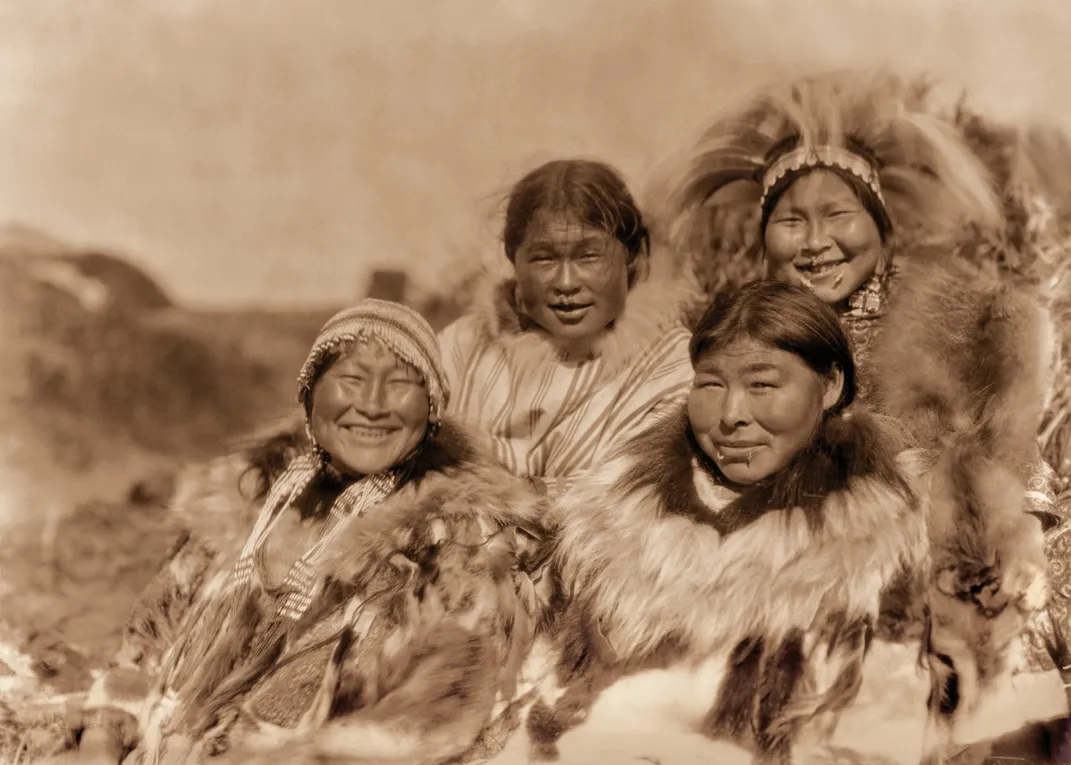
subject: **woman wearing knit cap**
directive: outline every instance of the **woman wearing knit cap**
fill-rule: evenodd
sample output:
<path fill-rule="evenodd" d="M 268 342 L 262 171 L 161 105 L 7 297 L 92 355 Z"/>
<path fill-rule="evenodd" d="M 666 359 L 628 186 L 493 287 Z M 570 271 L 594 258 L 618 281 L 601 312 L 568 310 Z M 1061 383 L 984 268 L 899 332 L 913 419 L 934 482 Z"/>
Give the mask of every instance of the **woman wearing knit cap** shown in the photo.
<path fill-rule="evenodd" d="M 127 627 L 117 667 L 92 690 L 80 757 L 139 763 L 200 762 L 221 754 L 230 762 L 309 761 L 439 763 L 488 746 L 484 732 L 515 695 L 518 672 L 544 611 L 539 582 L 540 500 L 527 484 L 478 451 L 468 434 L 444 416 L 451 396 L 434 333 L 420 316 L 402 305 L 369 299 L 326 323 L 302 368 L 298 388 L 309 431 L 284 466 L 264 458 L 282 453 L 279 443 L 264 444 L 186 475 L 173 505 L 192 533 L 147 592 Z M 259 487 L 253 502 L 241 496 L 238 483 L 251 472 Z"/>
<path fill-rule="evenodd" d="M 914 108 L 906 82 L 882 72 L 877 75 L 841 74 L 807 78 L 764 92 L 714 123 L 698 145 L 668 210 L 677 242 L 707 253 L 712 219 L 749 221 L 747 237 L 770 277 L 805 286 L 835 309 L 854 340 L 864 400 L 906 423 L 935 467 L 924 477 L 931 482 L 930 502 L 971 503 L 973 496 L 989 491 L 983 466 L 994 463 L 1012 472 L 1006 501 L 1023 510 L 1022 522 L 1036 527 L 1036 542 L 1006 550 L 998 539 L 973 550 L 966 546 L 939 576 L 951 601 L 975 606 L 955 624 L 964 630 L 954 649 L 939 650 L 939 623 L 930 646 L 959 678 L 976 677 L 984 690 L 1014 664 L 1001 635 L 988 635 L 987 617 L 1011 601 L 1035 603 L 1034 631 L 1045 615 L 1041 524 L 1032 516 L 1055 520 L 1046 467 L 1039 457 L 1036 435 L 1055 361 L 1051 319 L 1040 296 L 1026 288 L 1006 286 L 955 255 L 969 227 L 996 229 L 1003 224 L 990 181 L 980 163 L 947 124 Z M 886 627 L 902 631 L 907 614 L 888 611 Z M 1062 666 L 1067 658 L 1053 640 L 1049 647 Z"/>
<path fill-rule="evenodd" d="M 624 181 L 614 169 L 600 162 L 576 159 L 551 161 L 532 170 L 514 185 L 507 204 L 503 235 L 505 256 L 488 265 L 477 309 L 445 329 L 440 336 L 447 376 L 455 389 L 450 411 L 489 435 L 495 456 L 516 475 L 527 477 L 556 495 L 576 476 L 596 464 L 602 454 L 643 427 L 656 412 L 685 395 L 692 377 L 687 351 L 688 335 L 682 320 L 683 308 L 692 293 L 691 282 L 676 272 L 666 252 L 653 251 L 645 222 Z"/>

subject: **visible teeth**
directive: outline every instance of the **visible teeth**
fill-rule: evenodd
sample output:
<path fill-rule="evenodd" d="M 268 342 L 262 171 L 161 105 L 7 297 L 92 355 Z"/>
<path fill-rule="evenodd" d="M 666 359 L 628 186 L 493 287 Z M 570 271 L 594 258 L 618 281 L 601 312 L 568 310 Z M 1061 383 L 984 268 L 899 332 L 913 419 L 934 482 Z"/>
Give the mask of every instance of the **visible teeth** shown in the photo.
<path fill-rule="evenodd" d="M 346 430 L 366 438 L 384 438 L 389 435 L 390 431 L 385 429 L 377 428 L 369 428 L 361 426 L 346 426 Z"/>

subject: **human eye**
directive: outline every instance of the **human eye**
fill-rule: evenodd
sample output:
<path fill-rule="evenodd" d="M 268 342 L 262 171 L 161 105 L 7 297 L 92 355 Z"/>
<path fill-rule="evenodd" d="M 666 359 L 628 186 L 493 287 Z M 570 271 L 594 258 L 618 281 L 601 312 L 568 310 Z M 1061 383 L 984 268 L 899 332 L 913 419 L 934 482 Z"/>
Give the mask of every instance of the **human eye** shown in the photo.
<path fill-rule="evenodd" d="M 552 249 L 545 246 L 540 246 L 531 250 L 529 254 L 528 261 L 536 263 L 545 263 L 553 261 L 555 258 L 555 254 Z"/>
<path fill-rule="evenodd" d="M 400 375 L 396 375 L 388 379 L 387 383 L 391 388 L 399 390 L 405 389 L 419 384 L 419 381 L 410 376 Z"/>
<path fill-rule="evenodd" d="M 756 390 L 768 390 L 777 388 L 779 386 L 775 381 L 769 380 L 756 379 L 749 382 L 749 387 Z"/>

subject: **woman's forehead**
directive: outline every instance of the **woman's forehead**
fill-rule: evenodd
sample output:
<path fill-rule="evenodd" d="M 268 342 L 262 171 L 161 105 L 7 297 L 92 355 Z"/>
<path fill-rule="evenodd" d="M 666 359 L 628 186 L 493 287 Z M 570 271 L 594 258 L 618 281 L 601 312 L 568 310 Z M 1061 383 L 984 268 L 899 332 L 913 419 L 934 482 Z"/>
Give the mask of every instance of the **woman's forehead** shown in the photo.
<path fill-rule="evenodd" d="M 723 345 L 710 347 L 697 360 L 696 369 L 727 372 L 758 371 L 765 368 L 783 368 L 794 363 L 803 363 L 792 354 L 749 337 L 732 340 Z"/>
<path fill-rule="evenodd" d="M 583 242 L 605 242 L 612 237 L 605 229 L 586 223 L 573 213 L 563 212 L 541 213 L 533 220 L 526 235 L 525 244 L 530 247 L 542 244 L 560 245 L 575 244 Z"/>
<path fill-rule="evenodd" d="M 781 197 L 780 203 L 811 205 L 826 203 L 831 201 L 846 202 L 858 202 L 857 196 L 847 181 L 835 172 L 828 169 L 819 167 L 807 171 L 792 181 Z"/>
<path fill-rule="evenodd" d="M 341 370 L 362 368 L 363 369 L 402 369 L 416 375 L 416 370 L 398 356 L 383 342 L 375 338 L 363 338 L 358 340 L 335 362 L 334 367 Z"/>

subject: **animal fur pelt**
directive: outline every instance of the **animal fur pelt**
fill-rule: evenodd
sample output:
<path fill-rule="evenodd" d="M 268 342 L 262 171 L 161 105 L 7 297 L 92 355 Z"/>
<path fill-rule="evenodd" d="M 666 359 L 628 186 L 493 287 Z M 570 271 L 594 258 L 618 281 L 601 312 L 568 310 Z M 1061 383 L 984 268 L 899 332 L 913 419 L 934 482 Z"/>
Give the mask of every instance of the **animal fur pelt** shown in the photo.
<path fill-rule="evenodd" d="M 308 446 L 303 412 L 297 408 L 293 414 L 274 423 L 270 427 L 237 442 L 231 453 L 207 462 L 191 464 L 181 471 L 167 512 L 172 513 L 183 530 L 168 556 L 163 568 L 142 593 L 123 630 L 123 642 L 115 660 L 118 666 L 154 675 L 164 651 L 171 643 L 201 588 L 239 551 L 255 521 L 260 505 L 273 481 L 279 477 L 293 458 Z"/>
<path fill-rule="evenodd" d="M 269 735 L 246 736 L 240 725 L 230 729 L 224 740 L 235 748 L 234 757 L 261 761 L 265 747 L 350 762 L 390 761 L 436 764 L 465 752 L 490 720 L 495 702 L 509 697 L 547 607 L 539 579 L 546 544 L 540 521 L 544 503 L 522 479 L 515 478 L 483 454 L 466 432 L 448 420 L 414 460 L 408 483 L 389 498 L 348 523 L 332 541 L 314 576 L 325 586 L 323 595 L 306 617 L 282 637 L 267 666 L 202 667 L 203 699 L 186 719 L 194 751 L 204 753 L 218 746 L 209 732 L 242 704 L 268 723 Z M 210 575 L 176 631 L 196 630 L 195 607 L 225 574 L 254 522 L 255 501 L 237 491 L 240 478 L 252 468 L 253 487 L 270 484 L 278 450 L 290 451 L 295 445 L 288 437 L 270 438 L 247 451 L 190 474 L 181 509 L 193 539 L 212 538 Z M 262 612 L 248 608 L 241 633 L 254 630 Z M 357 616 L 374 613 L 370 629 Z M 156 613 L 153 629 L 168 618 Z"/>
<path fill-rule="evenodd" d="M 734 496 L 724 493 L 715 465 L 698 449 L 682 407 L 623 449 L 618 456 L 584 480 L 563 499 L 555 520 L 560 526 L 554 559 L 568 603 L 555 630 L 561 657 L 558 668 L 559 698 L 539 700 L 530 714 L 528 729 L 538 757 L 554 759 L 556 739 L 581 721 L 600 693 L 621 677 L 641 670 L 698 663 L 723 655 L 728 672 L 701 727 L 708 736 L 738 741 L 772 757 L 788 757 L 795 741 L 807 732 L 820 738 L 857 692 L 881 594 L 902 570 L 922 566 L 926 556 L 925 519 L 897 462 L 895 442 L 874 417 L 859 412 L 825 421 L 814 444 L 780 474 Z"/>
<path fill-rule="evenodd" d="M 904 259 L 901 278 L 870 360 L 876 407 L 905 424 L 929 457 L 931 467 L 925 474 L 934 577 L 929 584 L 929 652 L 936 682 L 932 698 L 934 735 L 932 756 L 937 762 L 957 716 L 970 714 L 994 679 L 1009 670 L 1010 646 L 1033 612 L 1043 607 L 1046 600 L 1044 543 L 1040 524 L 1029 515 L 1026 482 L 1039 457 L 1036 435 L 1055 369 L 1055 332 L 1043 296 L 1006 284 L 955 258 L 937 257 Z"/>
<path fill-rule="evenodd" d="M 583 360 L 595 354 L 603 359 L 601 374 L 608 379 L 617 375 L 666 332 L 667 328 L 680 325 L 701 296 L 693 273 L 668 248 L 654 247 L 649 257 L 639 259 L 641 267 L 629 292 L 624 311 L 610 327 L 591 340 L 570 344 L 555 338 L 531 322 L 516 303 L 516 279 L 511 264 L 502 257 L 484 262 L 480 271 L 472 309 L 463 320 L 469 323 L 472 331 L 488 343 L 492 338 L 519 353 L 522 348 L 529 355 L 533 365 L 558 360 Z"/>

